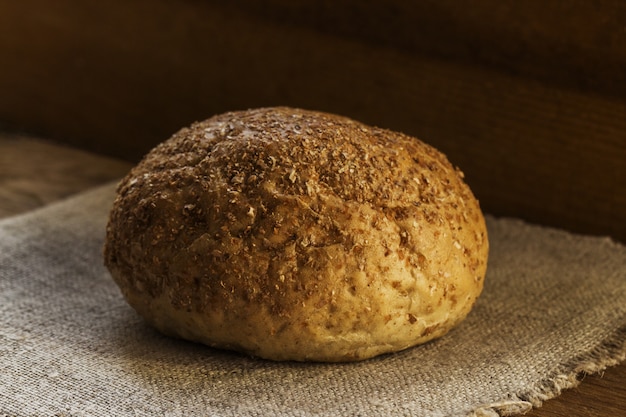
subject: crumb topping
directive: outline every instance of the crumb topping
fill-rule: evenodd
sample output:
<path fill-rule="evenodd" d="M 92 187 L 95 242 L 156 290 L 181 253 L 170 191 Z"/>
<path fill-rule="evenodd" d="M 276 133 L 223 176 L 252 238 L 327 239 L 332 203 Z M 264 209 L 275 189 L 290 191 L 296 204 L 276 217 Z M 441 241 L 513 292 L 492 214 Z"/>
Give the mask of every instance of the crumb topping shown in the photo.
<path fill-rule="evenodd" d="M 447 312 L 457 309 L 465 315 L 482 289 L 488 248 L 486 231 L 479 206 L 459 171 L 439 151 L 411 136 L 370 126 L 340 116 L 289 108 L 266 108 L 219 115 L 185 128 L 152 150 L 120 184 L 106 233 L 105 262 L 128 298 L 143 294 L 151 299 L 167 298 L 175 310 L 241 320 L 257 309 L 273 319 L 266 330 L 274 336 L 297 325 L 308 331 L 338 335 L 348 323 L 352 332 L 371 332 L 381 326 L 409 326 L 417 329 L 413 339 L 432 338 L 447 330 L 456 319 L 424 320 L 444 304 Z M 315 320 L 322 322 L 325 330 L 310 330 Z"/>

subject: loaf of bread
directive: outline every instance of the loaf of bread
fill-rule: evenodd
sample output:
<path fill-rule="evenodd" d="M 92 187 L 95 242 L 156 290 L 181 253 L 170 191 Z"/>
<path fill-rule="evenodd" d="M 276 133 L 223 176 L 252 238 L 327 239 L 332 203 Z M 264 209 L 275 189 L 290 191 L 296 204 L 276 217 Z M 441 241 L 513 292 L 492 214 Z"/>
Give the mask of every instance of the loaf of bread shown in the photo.
<path fill-rule="evenodd" d="M 413 137 L 367 125 L 332 114 L 280 107 L 221 114 L 183 129 L 151 151 L 120 183 L 106 232 L 105 263 L 129 304 L 148 322 L 165 334 L 274 360 L 319 361 L 354 361 L 402 350 L 444 335 L 466 317 L 482 290 L 487 265 L 488 245 L 486 226 L 477 200 L 464 182 L 462 172 L 449 163 L 441 152 Z"/>

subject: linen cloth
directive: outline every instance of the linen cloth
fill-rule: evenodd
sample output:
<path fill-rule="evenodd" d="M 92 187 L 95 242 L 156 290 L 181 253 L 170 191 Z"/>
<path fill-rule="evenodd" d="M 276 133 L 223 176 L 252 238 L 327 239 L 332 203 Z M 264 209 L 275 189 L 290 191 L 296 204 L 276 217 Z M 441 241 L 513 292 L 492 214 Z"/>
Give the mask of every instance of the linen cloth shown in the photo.
<path fill-rule="evenodd" d="M 105 227 L 116 184 L 109 184 L 38 210 L 0 221 L 0 416 L 358 416 L 378 415 L 442 417 L 516 415 L 576 384 L 581 374 L 599 371 L 626 358 L 626 247 L 605 238 L 580 236 L 515 220 L 487 217 L 491 250 L 484 292 L 466 320 L 441 339 L 415 348 L 361 362 L 344 364 L 274 363 L 166 337 L 147 326 L 125 302 L 101 261 Z"/>

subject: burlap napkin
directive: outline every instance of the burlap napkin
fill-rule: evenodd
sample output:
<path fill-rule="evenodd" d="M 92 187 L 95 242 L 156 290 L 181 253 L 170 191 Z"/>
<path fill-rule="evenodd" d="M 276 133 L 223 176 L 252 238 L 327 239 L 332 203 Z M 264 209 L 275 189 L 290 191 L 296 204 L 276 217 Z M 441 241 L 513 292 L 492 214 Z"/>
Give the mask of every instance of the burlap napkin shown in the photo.
<path fill-rule="evenodd" d="M 0 222 L 0 415 L 21 416 L 266 416 L 351 416 L 355 415 L 476 416 L 514 415 L 558 394 L 560 390 L 576 383 L 578 373 L 597 371 L 626 358 L 626 248 L 604 238 L 583 237 L 507 219 L 488 219 L 492 252 L 485 290 L 468 319 L 444 338 L 417 348 L 359 363 L 345 364 L 272 363 L 164 337 L 145 325 L 124 301 L 102 264 L 103 231 L 114 190 L 112 184 L 45 208 Z"/>

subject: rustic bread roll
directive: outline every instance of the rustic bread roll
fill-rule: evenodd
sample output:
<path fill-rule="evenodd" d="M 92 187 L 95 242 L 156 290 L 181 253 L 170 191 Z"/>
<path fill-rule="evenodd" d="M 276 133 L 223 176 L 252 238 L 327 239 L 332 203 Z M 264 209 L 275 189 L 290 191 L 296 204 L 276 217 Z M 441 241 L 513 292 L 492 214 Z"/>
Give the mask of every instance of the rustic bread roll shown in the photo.
<path fill-rule="evenodd" d="M 266 108 L 220 115 L 185 128 L 151 151 L 121 182 L 107 228 L 105 262 L 130 305 L 150 323 L 165 334 L 275 360 L 353 361 L 401 350 L 443 335 L 465 318 L 482 290 L 488 251 L 487 233 L 481 210 L 459 170 L 454 168 L 440 152 L 410 136 L 365 125 L 337 115 L 287 108 Z"/>

